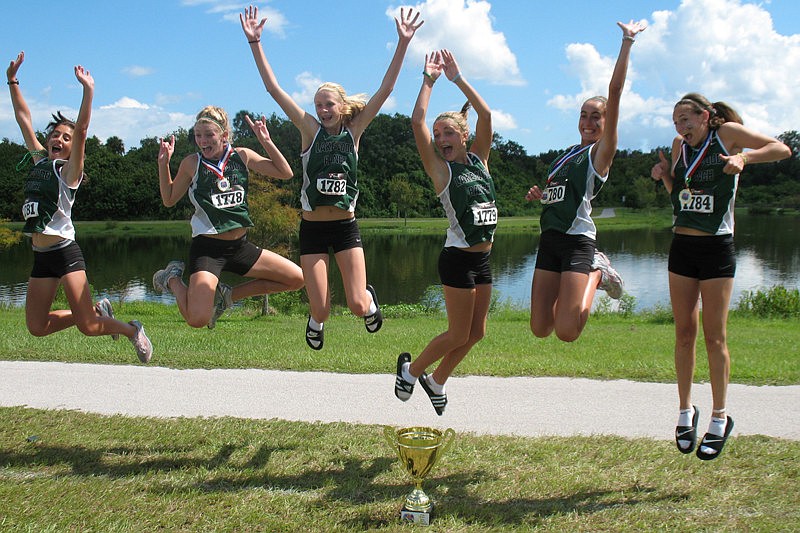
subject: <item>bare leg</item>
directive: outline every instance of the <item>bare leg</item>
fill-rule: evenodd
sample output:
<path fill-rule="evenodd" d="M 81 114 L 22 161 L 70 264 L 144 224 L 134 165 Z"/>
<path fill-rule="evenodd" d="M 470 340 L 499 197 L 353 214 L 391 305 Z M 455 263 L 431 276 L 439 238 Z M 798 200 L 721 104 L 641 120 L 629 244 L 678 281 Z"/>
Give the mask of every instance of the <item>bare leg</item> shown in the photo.
<path fill-rule="evenodd" d="M 696 352 L 696 341 L 699 324 L 699 280 L 678 275 L 670 272 L 669 277 L 670 294 L 675 324 L 675 332 L 676 338 L 674 355 L 679 397 L 679 408 L 682 410 L 691 408 L 691 390 L 695 368 Z"/>
<path fill-rule="evenodd" d="M 318 323 L 324 323 L 330 315 L 331 304 L 328 283 L 328 270 L 329 258 L 328 254 L 307 254 L 300 257 L 301 266 L 306 288 L 307 295 L 309 300 L 310 312 L 311 317 Z"/>

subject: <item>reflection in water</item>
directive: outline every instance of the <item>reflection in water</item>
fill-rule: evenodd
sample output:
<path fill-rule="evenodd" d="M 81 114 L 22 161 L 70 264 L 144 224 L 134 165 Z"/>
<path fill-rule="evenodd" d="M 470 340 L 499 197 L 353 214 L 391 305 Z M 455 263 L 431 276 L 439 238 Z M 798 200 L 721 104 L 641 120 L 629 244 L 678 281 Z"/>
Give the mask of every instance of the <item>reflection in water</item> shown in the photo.
<path fill-rule="evenodd" d="M 189 239 L 177 237 L 120 238 L 88 238 L 79 240 L 87 261 L 89 280 L 96 292 L 114 299 L 174 302 L 172 295 L 155 295 L 151 284 L 152 274 L 172 259 L 188 260 Z M 737 269 L 732 300 L 734 305 L 743 292 L 768 288 L 777 284 L 800 289 L 800 233 L 795 231 L 800 217 L 764 217 L 738 216 L 736 229 Z M 419 302 L 428 286 L 438 284 L 437 263 L 444 236 L 376 235 L 365 233 L 363 237 L 369 282 L 376 286 L 381 303 L 391 304 Z M 668 228 L 600 232 L 598 244 L 609 256 L 625 281 L 625 290 L 636 298 L 638 310 L 669 303 L 667 276 L 667 256 L 672 236 Z M 539 235 L 500 235 L 496 239 L 491 259 L 496 288 L 501 298 L 527 308 L 530 301 L 530 287 Z M 32 254 L 27 241 L 0 253 L 0 302 L 23 306 L 27 280 L 32 263 Z M 344 305 L 344 292 L 335 261 L 331 261 L 331 284 L 334 303 Z M 222 278 L 227 282 L 236 283 L 241 278 L 225 273 Z"/>

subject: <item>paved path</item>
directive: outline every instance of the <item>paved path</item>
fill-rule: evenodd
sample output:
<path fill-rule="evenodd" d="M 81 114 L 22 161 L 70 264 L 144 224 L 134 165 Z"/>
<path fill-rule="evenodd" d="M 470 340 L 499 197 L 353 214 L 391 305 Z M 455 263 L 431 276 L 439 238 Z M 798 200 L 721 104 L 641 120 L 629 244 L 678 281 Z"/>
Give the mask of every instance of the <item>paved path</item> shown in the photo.
<path fill-rule="evenodd" d="M 301 421 L 342 422 L 399 426 L 421 425 L 452 428 L 459 432 L 529 436 L 610 434 L 671 440 L 677 415 L 677 392 L 674 384 L 642 383 L 622 380 L 602 381 L 583 379 L 518 377 L 502 378 L 479 376 L 455 377 L 448 381 L 449 404 L 444 415 L 438 418 L 422 388 L 418 387 L 406 404 L 393 397 L 393 374 L 362 375 L 262 370 L 204 369 L 177 370 L 154 366 L 139 366 L 0 361 L 0 406 L 24 406 L 43 409 L 68 409 L 108 415 L 114 414 L 157 417 L 231 417 Z M 800 441 L 800 386 L 758 387 L 732 384 L 729 388 L 729 412 L 736 422 L 733 435 L 760 434 Z M 700 433 L 704 432 L 711 411 L 710 385 L 702 384 L 694 387 L 694 396 L 701 413 Z"/>

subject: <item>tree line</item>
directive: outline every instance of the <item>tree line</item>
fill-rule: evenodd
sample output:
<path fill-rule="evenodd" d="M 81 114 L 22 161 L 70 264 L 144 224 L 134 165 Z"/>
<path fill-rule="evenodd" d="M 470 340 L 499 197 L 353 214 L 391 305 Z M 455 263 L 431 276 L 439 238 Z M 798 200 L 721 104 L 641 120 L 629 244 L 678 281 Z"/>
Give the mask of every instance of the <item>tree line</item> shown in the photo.
<path fill-rule="evenodd" d="M 160 200 L 157 166 L 159 140 L 155 137 L 143 139 L 139 146 L 126 151 L 121 138 L 109 137 L 104 144 L 95 136 L 87 140 L 85 171 L 87 178 L 79 189 L 73 212 L 74 220 L 154 220 L 188 219 L 194 209 L 186 197 L 174 208 L 165 208 Z M 360 190 L 357 212 L 358 217 L 433 217 L 444 216 L 430 180 L 425 174 L 415 146 L 409 116 L 380 114 L 373 121 L 361 141 L 358 170 Z M 272 137 L 295 171 L 295 178 L 286 182 L 256 178 L 252 196 L 253 211 L 269 211 L 253 215 L 270 226 L 271 239 L 283 240 L 279 233 L 295 231 L 302 173 L 299 132 L 288 119 L 273 114 L 266 119 Z M 529 186 L 544 184 L 548 167 L 559 154 L 559 149 L 530 156 L 521 145 L 495 134 L 489 164 L 496 186 L 500 216 L 538 216 L 541 206 L 524 199 Z M 789 130 L 778 137 L 792 149 L 793 156 L 785 161 L 747 166 L 741 175 L 737 205 L 753 209 L 800 208 L 800 133 Z M 595 207 L 667 207 L 670 201 L 662 184 L 651 181 L 650 170 L 658 156 L 658 148 L 647 152 L 632 150 L 619 150 L 612 167 L 609 179 L 593 203 Z M 23 183 L 32 164 L 16 170 L 27 149 L 23 146 L 4 139 L 0 144 L 0 187 L 7 192 L 0 199 L 0 219 L 20 221 L 23 198 Z M 238 111 L 232 122 L 234 146 L 245 146 L 264 153 L 243 118 L 248 111 Z M 174 173 L 183 157 L 196 151 L 192 130 L 175 130 L 176 148 L 171 162 Z"/>

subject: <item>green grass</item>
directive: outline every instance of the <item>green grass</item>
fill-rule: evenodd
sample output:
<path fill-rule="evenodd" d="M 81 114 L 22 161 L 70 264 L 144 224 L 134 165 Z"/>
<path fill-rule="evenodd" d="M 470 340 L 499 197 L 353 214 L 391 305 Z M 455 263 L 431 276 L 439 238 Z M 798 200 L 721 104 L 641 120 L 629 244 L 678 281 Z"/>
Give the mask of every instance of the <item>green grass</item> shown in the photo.
<path fill-rule="evenodd" d="M 418 354 L 428 341 L 446 329 L 446 319 L 442 313 L 395 319 L 389 305 L 384 327 L 378 335 L 366 334 L 362 321 L 347 313 L 332 317 L 326 324 L 326 346 L 323 352 L 310 351 L 303 340 L 305 316 L 262 316 L 253 309 L 239 306 L 222 316 L 215 330 L 193 329 L 185 324 L 174 306 L 140 302 L 114 303 L 118 318 L 142 320 L 154 345 L 153 364 L 175 368 L 255 368 L 327 371 L 349 373 L 391 373 L 400 350 Z M 490 316 L 487 335 L 457 368 L 457 375 L 534 376 L 561 376 L 665 382 L 674 382 L 673 354 L 674 332 L 672 324 L 654 323 L 641 314 L 625 318 L 614 315 L 592 316 L 578 342 L 564 343 L 553 337 L 536 340 L 529 331 L 527 312 L 503 309 Z M 732 356 L 732 383 L 785 385 L 800 383 L 800 361 L 796 348 L 800 343 L 800 332 L 795 319 L 763 319 L 739 317 L 734 313 L 729 322 L 729 345 Z M 0 311 L 0 359 L 129 364 L 136 360 L 130 343 L 85 337 L 73 328 L 41 339 L 26 334 L 23 309 L 13 308 Z M 698 340 L 697 376 L 704 381 L 708 373 L 702 336 Z"/>
<path fill-rule="evenodd" d="M 0 530 L 9 531 L 419 531 L 398 522 L 398 510 L 412 483 L 376 426 L 220 419 L 166 419 L 106 417 L 73 412 L 2 408 L 0 424 Z M 706 463 L 678 453 L 671 442 L 620 438 L 520 438 L 459 434 L 423 485 L 437 505 L 432 526 L 424 531 L 680 531 L 791 531 L 800 523 L 800 508 L 797 504 L 800 443 L 755 436 L 732 439 L 720 460 Z"/>
<path fill-rule="evenodd" d="M 419 531 L 418 527 L 399 524 L 397 512 L 412 484 L 378 426 L 216 418 L 136 418 L 9 407 L 0 409 L 0 531 Z M 438 506 L 430 532 L 541 531 L 792 531 L 800 521 L 797 495 L 800 488 L 800 442 L 760 436 L 738 436 L 729 442 L 721 458 L 707 463 L 678 453 L 671 441 L 615 437 L 527 438 L 462 434 L 433 470 L 423 486 Z M 215 330 L 188 328 L 174 306 L 140 302 L 115 302 L 119 319 L 141 318 L 155 345 L 154 365 L 178 368 L 259 368 L 390 374 L 400 349 L 417 352 L 447 325 L 442 314 L 415 314 L 403 306 L 386 306 L 387 319 L 379 335 L 366 334 L 362 321 L 344 313 L 329 319 L 324 353 L 312 351 L 303 343 L 304 315 L 260 317 L 252 308 L 238 306 L 221 318 Z M 488 334 L 457 369 L 457 374 L 563 376 L 673 382 L 673 326 L 660 314 L 592 316 L 581 338 L 575 343 L 536 339 L 529 333 L 527 312 L 502 307 L 490 316 Z M 758 319 L 732 313 L 729 323 L 733 383 L 786 385 L 800 383 L 800 329 L 793 319 Z M 23 308 L 4 308 L 0 310 L 0 359 L 131 364 L 136 360 L 129 342 L 85 337 L 73 329 L 38 339 L 25 332 Z M 697 377 L 705 381 L 708 372 L 704 356 L 698 357 Z"/>

